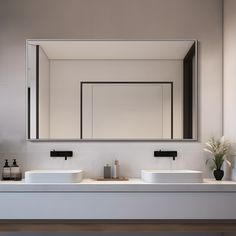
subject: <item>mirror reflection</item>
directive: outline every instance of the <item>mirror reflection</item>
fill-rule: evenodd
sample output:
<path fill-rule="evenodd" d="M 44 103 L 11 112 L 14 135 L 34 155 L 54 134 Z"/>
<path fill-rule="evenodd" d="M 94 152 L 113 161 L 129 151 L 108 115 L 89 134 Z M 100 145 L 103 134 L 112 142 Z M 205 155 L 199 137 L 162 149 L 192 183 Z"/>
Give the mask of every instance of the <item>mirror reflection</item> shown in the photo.
<path fill-rule="evenodd" d="M 28 104 L 27 135 L 29 140 L 193 140 L 197 139 L 197 42 L 193 40 L 123 41 L 110 41 L 52 40 L 27 40 L 27 98 Z"/>

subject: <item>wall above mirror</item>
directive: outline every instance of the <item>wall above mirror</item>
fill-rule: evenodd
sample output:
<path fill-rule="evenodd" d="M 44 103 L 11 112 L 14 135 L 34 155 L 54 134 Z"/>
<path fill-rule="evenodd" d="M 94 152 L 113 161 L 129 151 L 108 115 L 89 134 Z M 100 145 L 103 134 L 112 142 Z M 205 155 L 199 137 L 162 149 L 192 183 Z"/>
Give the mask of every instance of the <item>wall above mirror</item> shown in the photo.
<path fill-rule="evenodd" d="M 119 40 L 27 40 L 26 44 L 27 66 L 27 139 L 39 141 L 68 140 L 138 140 L 142 141 L 151 140 L 197 140 L 197 40 L 133 40 L 129 41 Z"/>

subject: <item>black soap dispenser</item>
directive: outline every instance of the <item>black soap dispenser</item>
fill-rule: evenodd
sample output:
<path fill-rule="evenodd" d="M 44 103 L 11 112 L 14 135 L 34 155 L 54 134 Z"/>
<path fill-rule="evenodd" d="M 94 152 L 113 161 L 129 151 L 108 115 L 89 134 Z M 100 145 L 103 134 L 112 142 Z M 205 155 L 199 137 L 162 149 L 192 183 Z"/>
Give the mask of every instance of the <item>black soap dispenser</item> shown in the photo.
<path fill-rule="evenodd" d="M 17 159 L 13 159 L 13 163 L 11 167 L 10 168 L 11 177 L 10 175 L 11 179 L 11 180 L 18 181 L 22 179 L 22 175 L 20 169 L 21 168 L 17 165 L 16 160 Z"/>
<path fill-rule="evenodd" d="M 5 159 L 5 164 L 3 168 L 2 179 L 3 180 L 10 180 L 11 178 L 11 174 L 10 167 L 8 163 L 8 161 L 9 160 Z"/>

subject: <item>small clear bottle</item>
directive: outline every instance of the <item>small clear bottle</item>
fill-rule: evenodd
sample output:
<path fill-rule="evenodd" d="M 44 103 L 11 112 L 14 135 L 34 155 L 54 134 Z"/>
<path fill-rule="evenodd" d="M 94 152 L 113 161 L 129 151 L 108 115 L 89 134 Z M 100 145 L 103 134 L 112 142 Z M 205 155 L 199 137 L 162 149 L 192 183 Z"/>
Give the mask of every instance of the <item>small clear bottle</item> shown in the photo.
<path fill-rule="evenodd" d="M 119 169 L 120 165 L 119 167 L 119 161 L 117 160 L 116 159 L 113 166 L 112 177 L 114 179 L 119 179 L 120 175 L 119 177 L 119 171 L 120 167 Z"/>

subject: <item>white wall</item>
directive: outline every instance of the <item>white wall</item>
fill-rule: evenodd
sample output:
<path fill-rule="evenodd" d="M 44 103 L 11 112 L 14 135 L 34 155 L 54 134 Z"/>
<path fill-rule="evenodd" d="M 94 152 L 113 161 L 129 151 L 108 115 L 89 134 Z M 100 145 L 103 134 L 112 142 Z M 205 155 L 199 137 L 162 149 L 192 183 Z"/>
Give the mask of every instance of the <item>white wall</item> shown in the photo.
<path fill-rule="evenodd" d="M 41 47 L 39 47 L 39 137 L 42 138 L 49 138 L 50 136 L 50 64 L 49 60 L 47 56 Z"/>
<path fill-rule="evenodd" d="M 225 136 L 233 142 L 236 143 L 236 103 L 235 105 L 236 97 L 236 40 L 236 0 L 225 0 L 224 3 L 224 132 Z"/>
<path fill-rule="evenodd" d="M 83 81 L 174 81 L 173 88 L 174 93 L 173 98 L 174 110 L 174 138 L 180 139 L 182 138 L 183 100 L 183 60 L 50 60 L 50 113 L 50 129 L 51 138 L 60 138 L 64 137 L 68 139 L 76 138 L 80 138 L 80 82 Z"/>
<path fill-rule="evenodd" d="M 11 158 L 16 157 L 23 169 L 52 168 L 80 168 L 85 170 L 87 176 L 93 177 L 102 173 L 102 166 L 114 158 L 119 158 L 121 165 L 121 174 L 129 176 L 139 176 L 141 168 L 179 168 L 202 169 L 206 168 L 201 143 L 212 135 L 221 136 L 222 130 L 222 0 L 216 0 L 104 0 L 76 0 L 20 0 L 1 1 L 0 14 L 0 106 L 1 113 L 0 120 L 0 146 L 1 158 Z M 194 38 L 199 40 L 199 124 L 200 142 L 187 142 L 181 143 L 159 142 L 98 142 L 82 143 L 76 142 L 68 143 L 33 143 L 25 141 L 25 108 L 25 42 L 26 38 L 73 38 L 94 39 L 98 38 L 129 39 Z M 163 158 L 157 159 L 153 157 L 153 149 L 178 149 L 179 155 L 176 161 Z M 70 149 L 74 151 L 74 157 L 66 162 L 62 159 L 51 159 L 48 152 L 53 149 Z"/>

